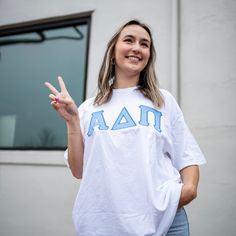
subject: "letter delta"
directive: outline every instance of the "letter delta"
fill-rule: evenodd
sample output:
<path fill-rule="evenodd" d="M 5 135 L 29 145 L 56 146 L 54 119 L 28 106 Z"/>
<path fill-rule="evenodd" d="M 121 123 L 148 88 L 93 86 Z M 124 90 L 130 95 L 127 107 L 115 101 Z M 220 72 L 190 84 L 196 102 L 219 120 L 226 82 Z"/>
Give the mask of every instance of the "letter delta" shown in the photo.
<path fill-rule="evenodd" d="M 140 112 L 140 119 L 138 123 L 143 126 L 149 126 L 149 112 L 150 114 L 151 112 L 154 117 L 154 128 L 159 132 L 161 132 L 161 119 L 162 113 L 154 108 L 142 105 L 139 106 Z M 112 125 L 111 130 L 119 130 L 137 126 L 137 124 L 129 113 L 127 109 L 123 107 L 118 116 L 114 122 L 113 127 Z M 87 135 L 90 136 L 93 134 L 95 126 L 96 128 L 97 126 L 98 130 L 107 130 L 110 128 L 109 127 L 106 123 L 103 113 L 105 111 L 101 110 L 93 113 L 92 114 L 89 126 L 89 131 L 88 129 Z"/>

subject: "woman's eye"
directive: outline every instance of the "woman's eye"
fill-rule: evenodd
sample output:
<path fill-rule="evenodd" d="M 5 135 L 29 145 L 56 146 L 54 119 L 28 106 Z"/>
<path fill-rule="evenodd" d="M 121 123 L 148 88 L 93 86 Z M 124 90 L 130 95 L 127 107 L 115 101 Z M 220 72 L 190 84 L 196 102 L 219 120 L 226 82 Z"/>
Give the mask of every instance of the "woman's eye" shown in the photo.
<path fill-rule="evenodd" d="M 127 42 L 132 42 L 132 40 L 128 38 L 123 41 Z"/>
<path fill-rule="evenodd" d="M 148 49 L 149 45 L 147 43 L 144 43 L 140 44 L 144 47 L 147 47 Z"/>

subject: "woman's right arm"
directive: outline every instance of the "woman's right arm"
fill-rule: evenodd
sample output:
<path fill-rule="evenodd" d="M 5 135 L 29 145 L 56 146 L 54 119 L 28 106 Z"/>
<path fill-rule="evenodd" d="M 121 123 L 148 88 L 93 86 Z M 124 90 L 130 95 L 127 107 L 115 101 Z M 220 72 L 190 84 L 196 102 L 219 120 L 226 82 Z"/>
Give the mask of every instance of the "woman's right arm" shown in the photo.
<path fill-rule="evenodd" d="M 83 168 L 83 157 L 84 147 L 82 135 L 81 131 L 80 126 L 79 116 L 75 116 L 71 121 L 66 123 L 67 124 L 68 146 L 68 162 L 73 176 L 79 179 L 82 178 Z"/>
<path fill-rule="evenodd" d="M 54 86 L 47 82 L 45 84 L 52 93 L 48 96 L 51 100 L 51 104 L 60 116 L 65 120 L 67 128 L 68 136 L 68 162 L 72 173 L 74 177 L 78 178 L 82 178 L 83 166 L 83 158 L 84 148 L 83 139 L 80 127 L 80 123 L 78 111 L 77 107 L 74 101 L 71 97 L 67 90 L 63 80 L 61 77 L 58 77 L 58 81 L 61 89 L 60 93 Z"/>

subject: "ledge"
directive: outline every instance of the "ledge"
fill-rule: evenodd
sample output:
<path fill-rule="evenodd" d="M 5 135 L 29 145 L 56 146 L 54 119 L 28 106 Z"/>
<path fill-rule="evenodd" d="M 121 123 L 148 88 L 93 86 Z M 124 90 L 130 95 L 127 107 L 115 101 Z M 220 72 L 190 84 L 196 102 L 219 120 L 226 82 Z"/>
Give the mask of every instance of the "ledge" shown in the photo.
<path fill-rule="evenodd" d="M 0 152 L 0 165 L 33 165 L 54 166 L 66 166 L 64 159 L 64 151 L 31 151 L 33 150 L 28 151 L 2 150 Z"/>

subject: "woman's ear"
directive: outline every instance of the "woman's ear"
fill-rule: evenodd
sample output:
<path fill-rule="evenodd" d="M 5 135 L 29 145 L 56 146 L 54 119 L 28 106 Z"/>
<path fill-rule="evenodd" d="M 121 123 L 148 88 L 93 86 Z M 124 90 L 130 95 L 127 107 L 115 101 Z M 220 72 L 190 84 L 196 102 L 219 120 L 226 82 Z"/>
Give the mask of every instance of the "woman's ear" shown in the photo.
<path fill-rule="evenodd" d="M 111 62 L 112 65 L 115 65 L 115 57 L 112 57 Z"/>

